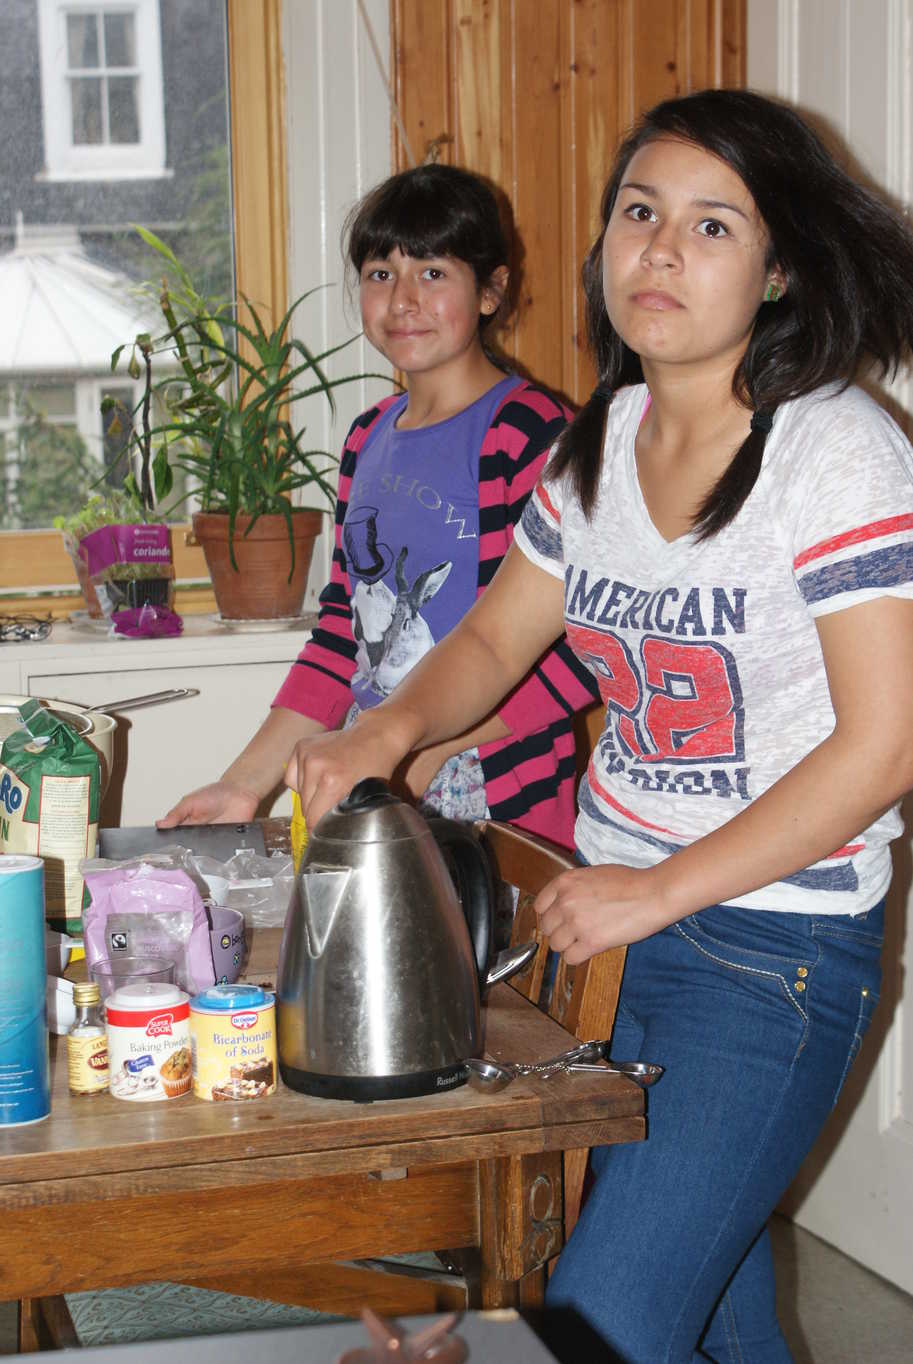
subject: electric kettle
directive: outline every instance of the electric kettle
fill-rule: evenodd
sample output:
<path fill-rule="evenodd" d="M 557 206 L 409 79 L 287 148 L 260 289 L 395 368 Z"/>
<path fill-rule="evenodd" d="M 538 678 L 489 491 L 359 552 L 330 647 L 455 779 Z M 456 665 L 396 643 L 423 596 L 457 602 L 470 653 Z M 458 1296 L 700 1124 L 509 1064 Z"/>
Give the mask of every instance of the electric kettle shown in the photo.
<path fill-rule="evenodd" d="M 393 794 L 383 780 L 368 778 L 325 815 L 311 831 L 285 924 L 278 969 L 278 1044 L 280 1072 L 287 1086 L 310 1095 L 366 1101 L 443 1092 L 466 1082 L 465 1060 L 480 1049 L 480 987 L 521 967 L 529 954 L 506 971 L 488 972 L 494 886 L 488 855 L 470 827 L 440 818 L 428 820 Z"/>

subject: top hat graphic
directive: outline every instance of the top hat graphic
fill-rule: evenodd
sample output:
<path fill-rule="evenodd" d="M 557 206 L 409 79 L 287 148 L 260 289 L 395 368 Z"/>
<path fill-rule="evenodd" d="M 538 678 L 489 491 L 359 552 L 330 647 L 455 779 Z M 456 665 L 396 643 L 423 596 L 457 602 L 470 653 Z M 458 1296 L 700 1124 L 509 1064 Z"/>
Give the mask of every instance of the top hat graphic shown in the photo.
<path fill-rule="evenodd" d="M 347 515 L 344 524 L 343 535 L 348 561 L 349 573 L 370 584 L 382 579 L 392 565 L 393 554 L 388 544 L 377 542 L 377 508 L 365 505 Z"/>

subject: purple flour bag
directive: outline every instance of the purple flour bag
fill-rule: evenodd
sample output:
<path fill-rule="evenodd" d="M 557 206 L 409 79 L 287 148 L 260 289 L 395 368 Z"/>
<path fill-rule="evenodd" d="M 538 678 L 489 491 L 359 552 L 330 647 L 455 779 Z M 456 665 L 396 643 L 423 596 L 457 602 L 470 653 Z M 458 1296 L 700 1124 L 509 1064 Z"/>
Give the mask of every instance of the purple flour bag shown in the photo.
<path fill-rule="evenodd" d="M 160 867 L 140 858 L 97 871 L 89 861 L 82 868 L 91 901 L 83 913 L 86 960 L 89 967 L 101 960 L 127 956 L 159 956 L 175 960 L 175 983 L 193 995 L 215 982 L 208 917 L 198 887 L 184 871 Z"/>

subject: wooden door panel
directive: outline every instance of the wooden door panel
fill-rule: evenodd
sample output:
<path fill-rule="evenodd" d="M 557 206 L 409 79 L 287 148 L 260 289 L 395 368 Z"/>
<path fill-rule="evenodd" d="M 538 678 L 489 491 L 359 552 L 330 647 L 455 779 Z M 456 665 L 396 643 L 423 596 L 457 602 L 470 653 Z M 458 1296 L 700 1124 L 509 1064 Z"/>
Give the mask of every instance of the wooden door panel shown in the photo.
<path fill-rule="evenodd" d="M 491 178 L 508 196 L 522 249 L 522 285 L 512 323 L 502 336 L 503 349 L 534 376 L 575 401 L 584 399 L 594 380 L 585 345 L 579 268 L 599 226 L 599 201 L 615 146 L 638 112 L 661 99 L 713 84 L 744 84 L 744 0 L 391 0 L 393 83 L 413 155 L 421 162 L 430 149 L 444 161 L 468 166 Z M 394 163 L 401 168 L 410 164 L 401 137 L 394 132 Z"/>

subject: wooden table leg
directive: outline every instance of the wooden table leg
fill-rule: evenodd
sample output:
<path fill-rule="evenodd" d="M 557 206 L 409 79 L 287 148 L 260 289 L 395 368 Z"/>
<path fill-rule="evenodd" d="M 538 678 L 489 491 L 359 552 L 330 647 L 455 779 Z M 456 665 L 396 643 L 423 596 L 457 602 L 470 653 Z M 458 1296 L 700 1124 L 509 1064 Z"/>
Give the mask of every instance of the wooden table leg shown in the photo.
<path fill-rule="evenodd" d="M 60 1294 L 43 1298 L 23 1298 L 18 1301 L 18 1348 L 20 1353 L 79 1347 L 81 1343 L 77 1334 L 64 1297 Z"/>
<path fill-rule="evenodd" d="M 546 1263 L 559 1252 L 563 1244 L 563 1190 L 561 1153 L 551 1152 L 534 1155 L 505 1157 L 480 1162 L 481 1307 L 540 1306 L 544 1296 Z"/>
<path fill-rule="evenodd" d="M 35 1352 L 41 1348 L 39 1340 L 39 1329 L 40 1317 L 38 1300 L 32 1299 L 19 1299 L 18 1304 L 18 1348 L 20 1353 Z"/>

